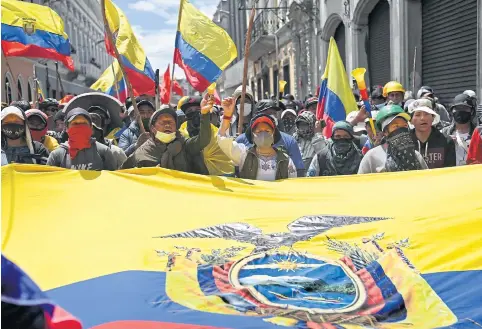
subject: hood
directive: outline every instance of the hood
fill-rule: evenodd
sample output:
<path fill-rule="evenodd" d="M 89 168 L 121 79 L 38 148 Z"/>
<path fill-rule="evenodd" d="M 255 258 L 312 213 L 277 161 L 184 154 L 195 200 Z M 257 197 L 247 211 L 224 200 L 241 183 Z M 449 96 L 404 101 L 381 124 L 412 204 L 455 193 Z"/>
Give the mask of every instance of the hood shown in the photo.
<path fill-rule="evenodd" d="M 25 139 L 30 152 L 30 154 L 35 154 L 33 141 L 31 135 L 31 133 L 26 121 L 26 117 L 24 113 L 20 109 L 15 106 L 11 106 L 4 108 L 1 112 L 1 122 L 7 116 L 11 114 L 12 114 L 23 120 L 25 127 Z M 36 163 L 36 159 L 33 159 L 34 163 Z"/>
<path fill-rule="evenodd" d="M 274 135 L 274 144 L 278 143 L 281 139 L 281 135 L 280 130 L 276 126 L 274 120 L 269 115 L 261 113 L 253 117 L 245 132 L 246 139 L 247 139 L 250 144 L 254 144 L 252 138 L 252 130 L 251 126 L 253 122 L 257 119 L 261 117 L 266 117 L 273 122 L 273 124 L 275 127 L 273 137 Z"/>
<path fill-rule="evenodd" d="M 250 86 L 246 86 L 246 97 L 249 97 L 252 103 L 255 103 L 254 100 L 253 92 Z M 233 94 L 233 97 L 235 101 L 236 102 L 239 97 L 240 99 L 242 92 L 242 86 L 239 86 L 235 91 Z"/>

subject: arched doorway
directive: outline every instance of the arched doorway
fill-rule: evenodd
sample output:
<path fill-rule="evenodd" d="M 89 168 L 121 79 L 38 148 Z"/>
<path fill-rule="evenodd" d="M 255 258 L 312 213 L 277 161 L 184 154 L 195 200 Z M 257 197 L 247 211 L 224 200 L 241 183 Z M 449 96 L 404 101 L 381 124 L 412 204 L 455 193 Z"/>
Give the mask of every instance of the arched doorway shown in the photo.
<path fill-rule="evenodd" d="M 32 102 L 33 98 L 33 93 L 32 82 L 29 80 L 27 84 L 28 91 L 28 95 L 27 95 L 29 103 L 30 102 Z"/>
<path fill-rule="evenodd" d="M 5 100 L 7 104 L 10 104 L 12 101 L 13 91 L 13 87 L 12 82 L 13 84 L 13 79 L 10 73 L 8 71 L 5 76 L 5 86 L 4 84 Z"/>
<path fill-rule="evenodd" d="M 17 78 L 17 84 L 18 100 L 23 100 L 24 98 L 23 85 L 23 81 L 21 76 L 20 74 Z"/>
<path fill-rule="evenodd" d="M 423 85 L 427 85 L 433 88 L 441 103 L 449 104 L 456 95 L 468 89 L 476 90 L 477 80 L 477 31 L 477 0 L 452 1 L 434 0 L 422 0 L 422 79 Z"/>
<path fill-rule="evenodd" d="M 390 7 L 387 0 L 380 0 L 375 6 L 368 16 L 368 23 L 369 27 L 368 34 L 368 73 L 370 77 L 370 85 L 383 85 L 391 79 L 390 68 Z"/>
<path fill-rule="evenodd" d="M 346 69 L 346 45 L 345 30 L 346 32 L 345 26 L 343 22 L 340 22 L 340 23 L 336 29 L 334 34 L 334 38 L 337 44 L 338 49 L 344 65 Z"/>

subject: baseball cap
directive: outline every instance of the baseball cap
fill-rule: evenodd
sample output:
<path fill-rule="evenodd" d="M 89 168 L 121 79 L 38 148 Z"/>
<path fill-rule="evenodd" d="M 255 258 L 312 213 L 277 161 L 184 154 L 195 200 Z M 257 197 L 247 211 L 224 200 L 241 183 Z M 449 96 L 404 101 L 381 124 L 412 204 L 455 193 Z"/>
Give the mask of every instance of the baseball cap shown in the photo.
<path fill-rule="evenodd" d="M 254 127 L 260 123 L 265 123 L 269 125 L 272 129 L 275 129 L 275 126 L 273 122 L 269 117 L 265 116 L 261 116 L 257 118 L 251 123 L 251 128 L 254 129 Z"/>
<path fill-rule="evenodd" d="M 411 118 L 409 117 L 411 116 L 404 112 L 387 118 L 381 123 L 381 131 L 384 131 L 387 126 L 394 120 L 397 118 L 402 118 L 408 122 L 409 122 Z"/>
<path fill-rule="evenodd" d="M 84 109 L 78 107 L 69 111 L 66 116 L 65 120 L 68 124 L 78 116 L 83 116 L 88 120 L 90 124 L 92 124 L 92 120 L 89 113 Z"/>
<path fill-rule="evenodd" d="M 453 105 L 452 105 L 451 109 L 458 106 L 462 106 L 472 108 L 470 109 L 475 108 L 474 99 L 471 97 L 465 94 L 458 94 L 454 99 Z"/>

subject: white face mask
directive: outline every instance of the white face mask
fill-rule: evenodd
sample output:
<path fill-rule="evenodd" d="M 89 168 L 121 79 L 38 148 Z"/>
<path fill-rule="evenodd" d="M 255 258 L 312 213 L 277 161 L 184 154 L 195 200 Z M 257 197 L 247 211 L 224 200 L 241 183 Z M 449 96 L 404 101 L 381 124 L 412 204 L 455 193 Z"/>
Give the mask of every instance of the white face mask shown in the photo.
<path fill-rule="evenodd" d="M 161 132 L 158 131 L 156 134 L 156 138 L 161 142 L 165 144 L 168 144 L 173 141 L 176 137 L 176 132 L 171 133 L 169 134 Z"/>
<path fill-rule="evenodd" d="M 245 116 L 249 116 L 251 113 L 252 109 L 252 105 L 249 103 L 245 103 L 244 106 L 244 111 L 243 115 Z M 237 108 L 237 112 L 239 116 L 240 110 L 240 106 L 238 103 Z"/>

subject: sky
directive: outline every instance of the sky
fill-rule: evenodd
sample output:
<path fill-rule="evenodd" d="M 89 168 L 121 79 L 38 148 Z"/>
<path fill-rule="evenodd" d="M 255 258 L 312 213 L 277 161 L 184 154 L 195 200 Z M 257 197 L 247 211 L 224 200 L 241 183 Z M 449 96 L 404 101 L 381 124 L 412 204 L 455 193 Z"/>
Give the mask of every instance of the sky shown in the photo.
<path fill-rule="evenodd" d="M 126 15 L 151 64 L 153 69 L 160 69 L 160 77 L 164 73 L 169 63 L 171 64 L 171 73 L 175 38 L 177 26 L 177 20 L 180 0 L 114 0 L 115 4 L 119 6 Z M 217 7 L 219 0 L 191 0 L 190 2 L 198 9 L 212 19 Z M 184 77 L 183 72 L 177 67 L 174 75 L 178 78 Z"/>

